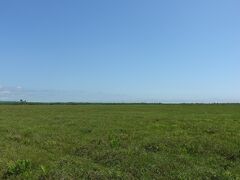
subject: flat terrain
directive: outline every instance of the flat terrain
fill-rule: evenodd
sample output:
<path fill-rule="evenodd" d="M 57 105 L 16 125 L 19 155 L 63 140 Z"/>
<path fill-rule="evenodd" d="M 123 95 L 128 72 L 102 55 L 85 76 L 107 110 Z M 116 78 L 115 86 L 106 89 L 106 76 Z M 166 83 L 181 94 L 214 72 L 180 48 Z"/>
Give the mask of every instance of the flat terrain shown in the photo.
<path fill-rule="evenodd" d="M 0 105 L 0 179 L 126 179 L 240 179 L 240 105 L 232 105 L 227 105 Z"/>

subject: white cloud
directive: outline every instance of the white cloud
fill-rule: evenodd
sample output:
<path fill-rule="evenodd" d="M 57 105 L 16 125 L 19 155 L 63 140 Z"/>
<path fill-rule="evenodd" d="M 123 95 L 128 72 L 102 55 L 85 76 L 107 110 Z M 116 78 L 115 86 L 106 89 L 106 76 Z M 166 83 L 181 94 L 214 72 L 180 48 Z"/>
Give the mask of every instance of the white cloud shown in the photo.
<path fill-rule="evenodd" d="M 12 100 L 14 97 L 16 93 L 15 93 L 17 88 L 11 87 L 0 86 L 0 101 L 3 100 Z"/>
<path fill-rule="evenodd" d="M 1 91 L 0 89 L 0 94 L 10 94 L 12 92 L 5 90 Z"/>

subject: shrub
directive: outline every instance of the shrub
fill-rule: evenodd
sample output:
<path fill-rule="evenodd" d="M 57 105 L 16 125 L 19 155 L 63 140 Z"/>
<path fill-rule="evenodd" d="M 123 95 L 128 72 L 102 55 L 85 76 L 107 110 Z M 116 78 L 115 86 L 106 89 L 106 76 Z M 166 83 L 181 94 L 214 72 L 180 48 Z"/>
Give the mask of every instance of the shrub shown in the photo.
<path fill-rule="evenodd" d="M 111 148 L 116 148 L 120 147 L 121 143 L 120 142 L 120 138 L 118 136 L 114 135 L 109 135 L 109 143 Z"/>
<path fill-rule="evenodd" d="M 8 164 L 6 172 L 4 174 L 5 177 L 12 176 L 16 176 L 30 171 L 31 169 L 31 162 L 28 160 L 18 160 L 15 162 L 11 162 Z"/>

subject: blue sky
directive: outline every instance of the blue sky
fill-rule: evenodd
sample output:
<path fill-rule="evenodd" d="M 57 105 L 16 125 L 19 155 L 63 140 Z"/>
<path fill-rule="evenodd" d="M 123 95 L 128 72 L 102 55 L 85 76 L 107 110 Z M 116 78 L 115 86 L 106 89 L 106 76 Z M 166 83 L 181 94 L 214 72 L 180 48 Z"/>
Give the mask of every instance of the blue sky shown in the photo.
<path fill-rule="evenodd" d="M 150 0 L 80 0 L 43 0 L 39 1 L 27 0 L 0 1 L 0 100 L 16 100 L 24 98 L 30 101 L 57 101 L 126 102 L 135 101 L 160 102 L 240 102 L 240 4 L 240 0 L 203 0 L 199 1 L 185 0 L 172 0 L 168 1 Z"/>

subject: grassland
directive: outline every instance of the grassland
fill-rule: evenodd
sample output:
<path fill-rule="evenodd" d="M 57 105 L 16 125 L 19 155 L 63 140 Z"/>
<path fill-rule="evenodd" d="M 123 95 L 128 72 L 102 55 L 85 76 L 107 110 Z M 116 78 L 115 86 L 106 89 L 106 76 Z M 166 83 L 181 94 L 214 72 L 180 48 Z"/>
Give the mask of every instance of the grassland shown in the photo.
<path fill-rule="evenodd" d="M 0 179 L 240 179 L 240 105 L 232 105 L 227 105 L 0 105 Z"/>

